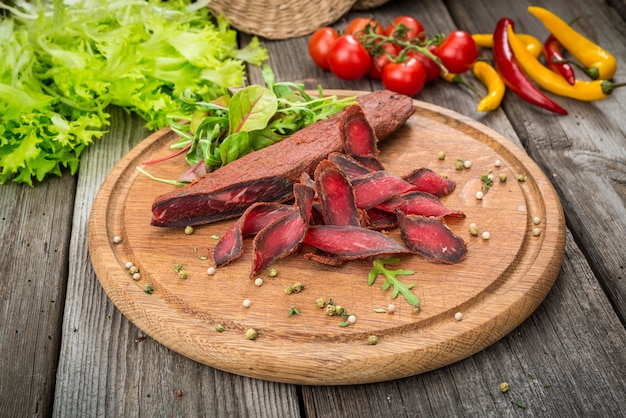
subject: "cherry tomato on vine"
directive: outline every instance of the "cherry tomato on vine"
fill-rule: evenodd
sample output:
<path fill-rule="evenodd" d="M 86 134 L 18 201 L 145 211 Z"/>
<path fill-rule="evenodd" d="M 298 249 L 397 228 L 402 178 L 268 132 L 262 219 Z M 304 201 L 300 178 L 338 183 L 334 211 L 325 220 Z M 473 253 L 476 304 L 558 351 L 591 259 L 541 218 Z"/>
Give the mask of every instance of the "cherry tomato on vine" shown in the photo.
<path fill-rule="evenodd" d="M 368 25 L 372 28 L 375 34 L 382 35 L 384 34 L 384 30 L 381 24 L 377 20 L 370 18 L 363 17 L 361 18 L 356 18 L 349 22 L 349 23 L 345 29 L 344 34 L 351 34 L 356 36 L 357 38 L 364 34 Z"/>
<path fill-rule="evenodd" d="M 328 55 L 328 63 L 331 71 L 338 77 L 345 80 L 354 80 L 366 75 L 370 68 L 371 62 L 370 56 L 366 49 L 362 46 L 354 35 L 348 34 L 344 34 L 338 38 Z"/>
<path fill-rule="evenodd" d="M 478 56 L 478 47 L 470 34 L 460 29 L 449 34 L 440 45 L 436 48 L 435 53 L 440 59 L 449 72 L 459 74 L 468 71 L 472 66 Z"/>
<path fill-rule="evenodd" d="M 309 40 L 308 47 L 308 51 L 310 56 L 316 65 L 325 70 L 329 70 L 330 69 L 327 58 L 330 51 L 339 36 L 336 30 L 330 27 L 324 27 L 315 31 Z"/>
<path fill-rule="evenodd" d="M 415 51 L 411 51 L 406 54 L 410 57 L 413 57 L 421 61 L 424 66 L 426 73 L 426 81 L 433 81 L 437 80 L 440 76 L 441 72 L 440 66 L 430 58 L 422 53 Z"/>
<path fill-rule="evenodd" d="M 423 64 L 417 58 L 411 57 L 404 62 L 395 63 L 391 62 L 384 67 L 382 75 L 382 82 L 386 89 L 409 96 L 416 96 L 423 88 L 426 81 L 426 71 Z"/>
<path fill-rule="evenodd" d="M 382 72 L 384 68 L 390 61 L 390 56 L 393 58 L 398 56 L 402 48 L 398 45 L 388 42 L 384 42 L 375 56 L 371 56 L 371 64 L 370 68 L 368 72 L 368 76 L 374 79 L 380 80 L 382 77 Z"/>
<path fill-rule="evenodd" d="M 388 37 L 393 36 L 398 39 L 406 41 L 417 38 L 424 39 L 426 35 L 426 33 L 423 26 L 419 20 L 410 16 L 398 16 L 393 21 L 386 29 L 384 35 Z M 403 24 L 404 28 L 401 28 Z"/>

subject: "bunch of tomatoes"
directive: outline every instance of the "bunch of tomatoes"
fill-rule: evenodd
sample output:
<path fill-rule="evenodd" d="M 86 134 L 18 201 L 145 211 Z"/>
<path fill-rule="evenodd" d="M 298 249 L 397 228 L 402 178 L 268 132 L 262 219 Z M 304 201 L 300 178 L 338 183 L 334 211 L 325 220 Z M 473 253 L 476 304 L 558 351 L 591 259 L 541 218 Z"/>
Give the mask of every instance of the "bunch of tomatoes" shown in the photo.
<path fill-rule="evenodd" d="M 470 34 L 460 30 L 454 31 L 445 36 L 441 35 L 429 36 L 419 20 L 410 16 L 398 16 L 385 28 L 376 19 L 363 17 L 352 20 L 341 34 L 331 27 L 319 28 L 309 39 L 308 49 L 310 57 L 320 68 L 331 71 L 338 77 L 345 80 L 355 80 L 365 76 L 381 80 L 386 89 L 410 96 L 415 96 L 422 90 L 426 82 L 435 80 L 445 74 L 460 74 L 470 70 L 478 55 L 478 47 Z"/>

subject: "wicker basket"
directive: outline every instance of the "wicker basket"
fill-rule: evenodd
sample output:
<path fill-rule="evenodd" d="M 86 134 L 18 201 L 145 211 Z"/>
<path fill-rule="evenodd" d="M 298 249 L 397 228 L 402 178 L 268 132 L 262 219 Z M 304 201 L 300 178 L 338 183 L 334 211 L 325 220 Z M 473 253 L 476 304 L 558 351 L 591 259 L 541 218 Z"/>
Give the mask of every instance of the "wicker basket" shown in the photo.
<path fill-rule="evenodd" d="M 378 7 L 386 3 L 391 0 L 357 0 L 353 7 L 354 10 L 365 10 L 373 8 Z"/>
<path fill-rule="evenodd" d="M 212 0 L 208 6 L 212 13 L 217 15 L 222 14 L 228 18 L 232 27 L 240 31 L 270 39 L 286 39 L 306 35 L 321 27 L 332 24 L 340 18 L 354 6 L 357 0 L 271 0 L 267 1 L 257 0 Z"/>

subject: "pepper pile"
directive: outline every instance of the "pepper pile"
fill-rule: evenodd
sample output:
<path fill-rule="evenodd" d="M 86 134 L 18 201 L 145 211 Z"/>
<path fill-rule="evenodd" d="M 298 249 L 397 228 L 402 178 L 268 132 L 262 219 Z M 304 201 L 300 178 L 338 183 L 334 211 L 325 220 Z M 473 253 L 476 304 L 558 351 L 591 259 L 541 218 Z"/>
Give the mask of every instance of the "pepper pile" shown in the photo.
<path fill-rule="evenodd" d="M 482 46 L 492 46 L 496 71 L 486 78 L 493 86 L 500 85 L 491 89 L 489 99 L 491 107 L 496 108 L 502 99 L 504 92 L 503 84 L 524 100 L 558 114 L 566 115 L 567 111 L 543 93 L 541 89 L 557 95 L 582 101 L 592 101 L 605 99 L 617 87 L 622 85 L 611 81 L 618 67 L 614 56 L 576 31 L 570 24 L 545 8 L 531 6 L 527 9 L 532 15 L 539 19 L 550 32 L 541 48 L 529 47 L 528 35 L 516 34 L 514 30 L 514 22 L 506 17 L 499 20 L 494 31 L 492 45 L 478 41 L 485 35 L 474 35 L 474 39 Z M 591 80 L 577 79 L 573 66 L 581 69 Z M 562 55 L 565 48 L 575 59 L 566 61 Z M 543 54 L 546 66 L 539 59 Z M 501 82 L 496 80 L 501 77 Z"/>
<path fill-rule="evenodd" d="M 611 81 L 617 69 L 617 63 L 614 56 L 575 30 L 573 26 L 545 8 L 530 6 L 527 10 L 543 23 L 550 33 L 543 43 L 531 34 L 514 33 L 514 21 L 505 17 L 498 21 L 492 34 L 470 34 L 464 31 L 454 31 L 446 36 L 440 35 L 430 36 L 416 18 L 404 16 L 398 17 L 385 30 L 375 19 L 359 18 L 352 21 L 341 36 L 332 28 L 321 28 L 309 40 L 309 52 L 316 64 L 343 79 L 350 80 L 366 76 L 381 80 L 386 89 L 412 96 L 417 95 L 427 82 L 442 78 L 449 82 L 467 85 L 461 74 L 469 71 L 487 87 L 488 93 L 480 101 L 477 108 L 479 112 L 495 110 L 499 107 L 507 88 L 530 103 L 564 116 L 568 112 L 541 90 L 580 101 L 593 101 L 605 99 L 616 88 L 623 85 Z M 478 56 L 478 48 L 492 48 L 494 66 Z M 582 70 L 584 79 L 576 77 L 575 68 Z M 569 60 L 564 58 L 564 50 L 574 58 Z"/>

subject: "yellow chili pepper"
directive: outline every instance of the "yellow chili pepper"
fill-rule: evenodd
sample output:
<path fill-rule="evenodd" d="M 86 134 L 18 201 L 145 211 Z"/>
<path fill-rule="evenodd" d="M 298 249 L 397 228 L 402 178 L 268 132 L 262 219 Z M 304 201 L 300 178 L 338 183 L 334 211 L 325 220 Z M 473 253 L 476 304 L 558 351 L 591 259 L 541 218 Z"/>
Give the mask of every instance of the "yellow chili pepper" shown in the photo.
<path fill-rule="evenodd" d="M 535 37 L 531 35 L 527 34 L 518 34 L 518 36 L 522 41 L 528 50 L 536 57 L 540 57 L 543 51 L 543 46 L 541 42 Z M 476 43 L 480 47 L 489 48 L 493 48 L 493 34 L 473 34 L 472 37 Z"/>
<path fill-rule="evenodd" d="M 476 61 L 472 68 L 473 74 L 488 88 L 488 94 L 482 98 L 478 105 L 477 109 L 479 112 L 490 111 L 498 108 L 504 96 L 506 89 L 504 82 L 496 70 L 489 64 L 483 61 Z"/>
<path fill-rule="evenodd" d="M 531 6 L 527 8 L 531 14 L 541 21 L 550 32 L 561 44 L 569 52 L 588 69 L 587 74 L 593 79 L 610 80 L 614 75 L 618 66 L 614 56 L 596 44 L 579 33 L 569 24 L 550 11 L 541 7 Z"/>
<path fill-rule="evenodd" d="M 516 59 L 519 64 L 529 77 L 535 81 L 542 88 L 552 93 L 581 101 L 593 101 L 605 99 L 615 88 L 624 84 L 615 84 L 607 80 L 601 80 L 589 81 L 577 79 L 574 85 L 570 85 L 560 74 L 553 71 L 543 65 L 539 60 L 529 53 L 511 27 L 509 25 L 508 29 L 509 39 L 509 43 Z"/>

